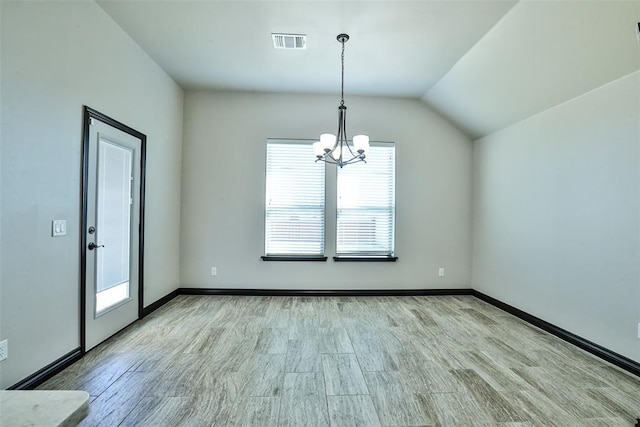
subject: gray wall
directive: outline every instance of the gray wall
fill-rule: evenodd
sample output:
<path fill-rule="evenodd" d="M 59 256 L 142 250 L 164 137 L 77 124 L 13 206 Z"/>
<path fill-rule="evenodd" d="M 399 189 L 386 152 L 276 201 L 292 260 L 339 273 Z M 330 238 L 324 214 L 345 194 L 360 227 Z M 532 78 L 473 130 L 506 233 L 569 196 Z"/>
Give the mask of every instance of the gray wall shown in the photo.
<path fill-rule="evenodd" d="M 346 97 L 348 135 L 366 133 L 374 140 L 395 141 L 397 150 L 397 191 L 396 248 L 398 263 L 264 262 L 259 257 L 264 254 L 265 141 L 267 137 L 316 138 L 323 132 L 336 132 L 338 97 L 330 96 L 198 92 L 186 92 L 185 99 L 181 244 L 181 285 L 187 287 L 234 287 L 296 289 L 466 288 L 470 282 L 471 214 L 471 141 L 417 100 Z M 326 255 L 334 255 L 335 243 L 335 165 L 327 168 L 327 204 Z M 437 278 L 437 267 L 446 267 L 446 277 Z M 218 277 L 209 276 L 212 265 L 218 268 Z"/>
<path fill-rule="evenodd" d="M 477 141 L 474 146 L 474 207 L 473 287 L 478 290 L 640 362 L 640 341 L 637 337 L 640 314 L 640 71 L 623 78 Z"/>
<path fill-rule="evenodd" d="M 1 95 L 2 185 L 1 212 L 0 339 L 9 339 L 9 359 L 0 363 L 0 388 L 6 388 L 79 346 L 79 242 L 82 105 L 86 104 L 146 134 L 148 138 L 145 252 L 145 306 L 179 287 L 179 215 L 183 92 L 95 2 L 19 2 L 1 1 Z M 68 234 L 63 237 L 51 238 L 52 219 L 67 219 Z"/>

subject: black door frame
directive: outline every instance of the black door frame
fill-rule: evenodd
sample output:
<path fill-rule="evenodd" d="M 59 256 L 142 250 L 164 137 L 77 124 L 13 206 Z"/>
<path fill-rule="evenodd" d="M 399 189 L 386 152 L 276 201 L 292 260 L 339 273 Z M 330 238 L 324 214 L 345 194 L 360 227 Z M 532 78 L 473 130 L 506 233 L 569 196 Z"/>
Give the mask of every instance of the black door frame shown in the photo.
<path fill-rule="evenodd" d="M 86 276 L 87 218 L 88 190 L 89 156 L 90 122 L 92 118 L 100 121 L 121 131 L 131 135 L 141 140 L 140 169 L 140 207 L 138 272 L 138 320 L 143 317 L 144 265 L 144 227 L 145 193 L 146 157 L 146 135 L 116 120 L 85 105 L 83 109 L 83 131 L 81 185 L 81 214 L 80 237 L 80 349 L 83 355 L 86 351 Z"/>

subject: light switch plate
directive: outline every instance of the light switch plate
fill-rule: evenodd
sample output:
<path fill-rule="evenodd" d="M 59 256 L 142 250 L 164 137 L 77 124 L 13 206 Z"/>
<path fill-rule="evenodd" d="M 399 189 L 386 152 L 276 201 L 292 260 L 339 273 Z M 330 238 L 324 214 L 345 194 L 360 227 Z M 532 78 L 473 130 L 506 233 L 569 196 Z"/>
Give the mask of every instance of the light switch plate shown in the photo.
<path fill-rule="evenodd" d="M 8 342 L 6 339 L 2 341 L 0 341 L 0 361 L 4 360 L 8 358 Z"/>
<path fill-rule="evenodd" d="M 62 236 L 66 235 L 67 227 L 66 220 L 53 220 L 52 223 L 52 235 L 53 237 Z"/>

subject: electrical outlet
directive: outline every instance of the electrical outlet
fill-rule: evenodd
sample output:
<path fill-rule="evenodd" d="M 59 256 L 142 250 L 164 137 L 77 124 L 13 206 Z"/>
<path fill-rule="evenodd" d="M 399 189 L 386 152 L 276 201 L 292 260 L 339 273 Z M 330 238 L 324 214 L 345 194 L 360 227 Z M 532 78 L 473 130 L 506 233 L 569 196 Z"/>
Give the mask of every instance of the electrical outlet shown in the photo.
<path fill-rule="evenodd" d="M 215 267 L 211 267 L 211 276 L 217 276 L 217 268 Z"/>
<path fill-rule="evenodd" d="M 4 360 L 8 358 L 8 341 L 6 340 L 2 340 L 4 341 L 0 341 L 0 361 Z"/>
<path fill-rule="evenodd" d="M 441 267 L 442 268 L 439 268 L 438 272 L 438 276 L 440 277 L 444 277 L 445 275 L 445 269 Z"/>

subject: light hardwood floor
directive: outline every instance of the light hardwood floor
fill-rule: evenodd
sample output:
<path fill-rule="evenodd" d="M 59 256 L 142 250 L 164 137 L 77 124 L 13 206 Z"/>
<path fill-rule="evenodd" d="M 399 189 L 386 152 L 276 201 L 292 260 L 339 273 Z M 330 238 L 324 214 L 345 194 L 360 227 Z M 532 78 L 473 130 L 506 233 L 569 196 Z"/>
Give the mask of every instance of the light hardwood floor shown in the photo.
<path fill-rule="evenodd" d="M 180 296 L 86 354 L 84 358 L 42 385 L 40 389 L 83 389 L 91 394 L 90 414 L 82 426 L 367 426 L 633 426 L 640 413 L 640 380 L 471 296 L 413 297 L 296 297 Z"/>

